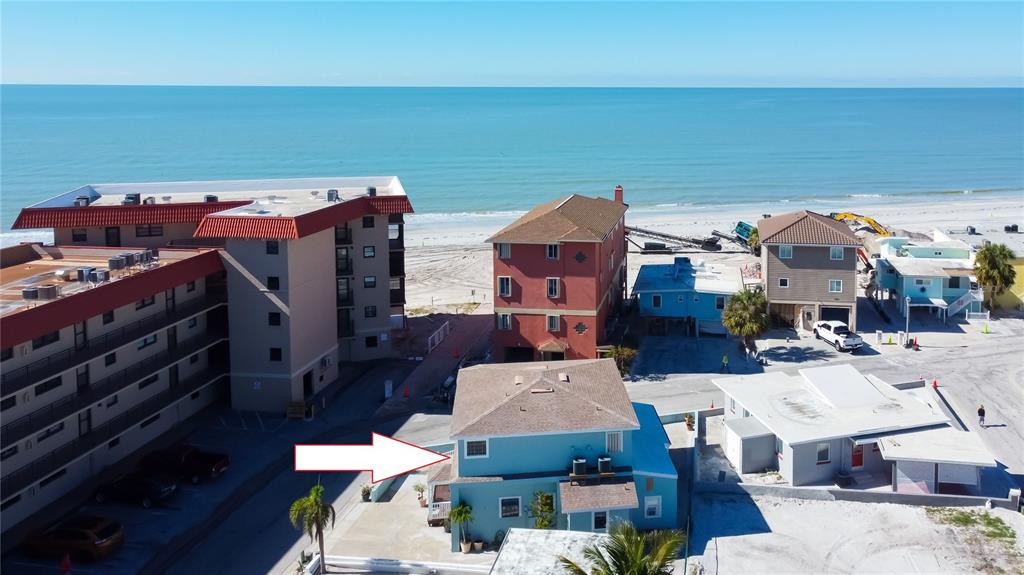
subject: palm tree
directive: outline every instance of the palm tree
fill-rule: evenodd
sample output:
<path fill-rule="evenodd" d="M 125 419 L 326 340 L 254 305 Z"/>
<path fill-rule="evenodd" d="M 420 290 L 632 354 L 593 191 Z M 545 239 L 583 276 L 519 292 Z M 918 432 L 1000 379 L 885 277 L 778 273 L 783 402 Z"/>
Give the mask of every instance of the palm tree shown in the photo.
<path fill-rule="evenodd" d="M 767 311 L 767 302 L 764 292 L 758 291 L 743 290 L 729 298 L 722 313 L 722 323 L 732 334 L 743 338 L 745 346 L 750 350 L 755 350 L 754 339 L 769 328 L 769 317 Z"/>
<path fill-rule="evenodd" d="M 591 563 L 591 571 L 588 571 L 567 557 L 561 555 L 558 560 L 570 575 L 667 575 L 673 573 L 673 564 L 685 540 L 685 534 L 676 530 L 655 531 L 642 533 L 628 521 L 612 524 L 609 531 L 609 537 L 599 544 L 588 546 L 583 552 L 583 557 Z"/>
<path fill-rule="evenodd" d="M 451 523 L 459 525 L 461 543 L 466 544 L 470 543 L 469 529 L 469 525 L 473 520 L 472 507 L 464 503 L 460 503 L 450 509 L 448 518 Z"/>
<path fill-rule="evenodd" d="M 320 553 L 320 573 L 326 573 L 326 558 L 324 550 L 324 530 L 329 522 L 332 529 L 335 523 L 336 515 L 335 510 L 330 503 L 324 500 L 324 487 L 318 482 L 310 491 L 308 495 L 295 500 L 290 508 L 289 517 L 292 524 L 310 536 L 311 540 L 317 541 Z"/>
<path fill-rule="evenodd" d="M 752 252 L 757 253 L 759 252 L 760 245 L 758 229 L 756 227 L 751 230 L 747 240 L 748 245 Z"/>
<path fill-rule="evenodd" d="M 1016 273 L 1011 261 L 1016 257 L 1014 252 L 1004 244 L 987 244 L 977 251 L 975 261 L 974 272 L 984 291 L 985 305 L 991 310 L 995 304 L 993 298 L 1003 293 L 1014 284 Z"/>

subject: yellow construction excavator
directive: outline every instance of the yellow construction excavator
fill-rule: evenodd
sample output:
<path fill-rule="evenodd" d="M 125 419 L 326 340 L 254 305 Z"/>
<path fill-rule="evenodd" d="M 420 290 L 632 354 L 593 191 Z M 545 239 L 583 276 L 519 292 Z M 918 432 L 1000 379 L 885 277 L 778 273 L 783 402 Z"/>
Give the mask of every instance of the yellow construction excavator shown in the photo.
<path fill-rule="evenodd" d="M 838 221 L 845 222 L 853 222 L 868 225 L 880 236 L 891 236 L 890 232 L 883 226 L 871 217 L 849 212 L 842 212 L 840 213 L 831 213 L 830 217 Z"/>

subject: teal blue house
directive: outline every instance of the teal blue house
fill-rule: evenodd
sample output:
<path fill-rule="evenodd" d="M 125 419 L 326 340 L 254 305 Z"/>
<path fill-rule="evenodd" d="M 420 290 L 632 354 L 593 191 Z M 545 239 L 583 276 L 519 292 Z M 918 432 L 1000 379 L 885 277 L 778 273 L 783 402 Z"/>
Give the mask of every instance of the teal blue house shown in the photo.
<path fill-rule="evenodd" d="M 875 291 L 877 299 L 891 299 L 904 316 L 914 308 L 923 308 L 944 320 L 961 316 L 965 318 L 973 314 L 985 314 L 982 294 L 973 271 L 974 265 L 974 252 L 971 246 L 960 240 L 954 240 L 936 230 L 931 241 L 912 240 L 906 237 L 888 237 L 878 240 L 880 253 L 876 261 Z"/>
<path fill-rule="evenodd" d="M 677 527 L 678 475 L 668 453 L 669 440 L 653 406 L 631 402 L 613 359 L 583 360 L 479 365 L 459 371 L 451 428 L 454 451 L 450 460 L 431 469 L 428 478 L 429 505 L 444 515 L 450 506 L 462 503 L 472 506 L 473 522 L 468 526 L 469 536 L 490 542 L 510 528 L 534 528 L 536 519 L 531 512 L 531 502 L 538 497 L 551 501 L 555 528 L 602 533 L 615 521 L 629 520 L 642 529 Z M 452 525 L 452 551 L 459 548 L 460 526 Z"/>
<path fill-rule="evenodd" d="M 632 295 L 642 317 L 646 318 L 649 333 L 664 333 L 671 324 L 680 324 L 687 335 L 698 335 L 702 333 L 725 334 L 725 329 L 721 321 L 722 313 L 729 298 L 744 288 L 740 268 L 728 266 L 711 266 L 701 261 L 694 263 L 687 257 L 675 257 L 673 264 L 647 264 L 641 266 L 632 290 Z"/>

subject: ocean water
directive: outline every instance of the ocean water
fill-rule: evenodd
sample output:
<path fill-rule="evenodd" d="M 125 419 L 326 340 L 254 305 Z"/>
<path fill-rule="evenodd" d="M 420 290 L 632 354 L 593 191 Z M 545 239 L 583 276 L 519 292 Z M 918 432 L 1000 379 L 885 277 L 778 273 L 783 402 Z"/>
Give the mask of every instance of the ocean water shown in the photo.
<path fill-rule="evenodd" d="M 1024 188 L 1024 89 L 502 89 L 19 86 L 0 86 L 0 215 L 3 233 L 11 240 L 10 226 L 21 207 L 87 183 L 347 175 L 399 175 L 418 213 L 443 221 L 454 214 L 517 211 L 570 192 L 610 196 L 614 185 L 623 184 L 629 204 L 639 209 L 718 203 L 956 193 L 1020 193 Z"/>

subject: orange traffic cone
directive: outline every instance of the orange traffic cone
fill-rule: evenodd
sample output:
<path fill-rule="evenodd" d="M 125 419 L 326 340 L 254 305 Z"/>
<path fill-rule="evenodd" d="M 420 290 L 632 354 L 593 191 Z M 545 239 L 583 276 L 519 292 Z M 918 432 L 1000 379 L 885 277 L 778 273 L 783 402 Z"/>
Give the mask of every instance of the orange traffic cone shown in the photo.
<path fill-rule="evenodd" d="M 714 401 L 712 400 L 710 405 L 710 409 L 714 409 Z"/>
<path fill-rule="evenodd" d="M 410 393 L 408 384 L 407 384 L 403 386 L 403 398 L 407 399 L 410 397 Z"/>
<path fill-rule="evenodd" d="M 932 388 L 936 390 L 937 390 L 939 386 L 937 380 L 938 379 L 933 378 L 932 383 Z"/>
<path fill-rule="evenodd" d="M 458 348 L 456 348 L 453 352 L 452 356 L 454 359 L 458 359 L 460 357 L 460 353 Z"/>

